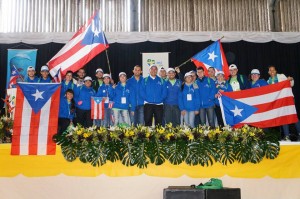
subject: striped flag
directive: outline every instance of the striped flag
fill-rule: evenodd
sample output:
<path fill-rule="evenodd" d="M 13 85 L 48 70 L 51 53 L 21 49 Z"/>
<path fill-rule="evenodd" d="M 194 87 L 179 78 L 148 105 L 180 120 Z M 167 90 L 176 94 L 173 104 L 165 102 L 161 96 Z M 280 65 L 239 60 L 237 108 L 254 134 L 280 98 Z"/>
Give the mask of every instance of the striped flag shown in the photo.
<path fill-rule="evenodd" d="M 229 70 L 227 60 L 222 47 L 220 40 L 217 40 L 206 48 L 201 51 L 195 55 L 191 59 L 197 67 L 203 67 L 207 76 L 208 67 L 214 67 L 216 71 L 223 71 L 226 78 L 229 76 Z"/>
<path fill-rule="evenodd" d="M 79 29 L 79 30 L 71 39 L 48 63 L 49 68 L 50 70 L 50 74 L 54 77 L 60 68 L 63 77 L 69 69 L 74 72 L 78 70 L 88 63 L 92 59 L 101 52 L 107 49 L 109 46 L 103 31 L 100 20 L 100 14 L 97 10 L 94 15 L 90 18 L 86 24 Z"/>
<path fill-rule="evenodd" d="M 224 123 L 228 124 L 235 127 L 239 127 L 246 124 L 257 127 L 264 128 L 284 125 L 294 123 L 298 121 L 296 110 L 294 102 L 294 98 L 290 84 L 289 80 L 284 81 L 276 84 L 256 88 L 233 92 L 224 92 L 219 100 L 221 108 L 223 113 Z"/>
<path fill-rule="evenodd" d="M 104 119 L 104 100 L 103 102 L 102 97 L 91 97 L 91 119 Z"/>
<path fill-rule="evenodd" d="M 16 84 L 17 84 L 17 80 L 19 77 L 20 76 L 17 68 L 13 65 L 13 66 L 11 70 L 10 80 L 9 83 L 8 88 L 15 88 Z"/>
<path fill-rule="evenodd" d="M 19 83 L 17 87 L 16 104 L 14 121 L 11 154 L 14 155 L 54 155 L 56 151 L 56 144 L 52 139 L 53 135 L 57 133 L 58 116 L 60 95 L 60 84 L 52 83 Z"/>
<path fill-rule="evenodd" d="M 55 75 L 53 77 L 54 82 L 59 83 L 62 81 L 61 70 L 61 68 L 59 68 Z"/>

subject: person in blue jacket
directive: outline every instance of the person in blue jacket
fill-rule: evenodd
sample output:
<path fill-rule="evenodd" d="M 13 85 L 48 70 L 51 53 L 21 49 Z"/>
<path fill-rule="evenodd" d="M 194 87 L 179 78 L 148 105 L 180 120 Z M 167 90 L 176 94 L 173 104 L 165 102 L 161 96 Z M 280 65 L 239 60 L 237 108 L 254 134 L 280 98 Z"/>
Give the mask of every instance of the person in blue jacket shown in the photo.
<path fill-rule="evenodd" d="M 224 72 L 222 71 L 217 71 L 216 74 L 216 79 L 215 83 L 216 87 L 216 91 L 215 98 L 216 96 L 215 103 L 215 110 L 217 121 L 219 126 L 223 127 L 224 125 L 223 119 L 221 111 L 220 104 L 218 99 L 222 94 L 222 92 L 229 92 L 233 91 L 232 87 L 231 86 L 225 79 Z"/>
<path fill-rule="evenodd" d="M 134 115 L 130 114 L 131 123 L 133 123 L 135 127 L 136 126 L 140 124 L 143 125 L 144 123 L 144 101 L 142 97 L 141 98 L 140 89 L 143 78 L 142 75 L 142 67 L 138 65 L 136 65 L 135 67 L 134 65 L 133 73 L 134 75 L 130 78 L 127 81 L 128 86 L 134 91 L 135 95 L 135 99 L 136 105 Z"/>
<path fill-rule="evenodd" d="M 199 109 L 200 122 L 201 126 L 206 124 L 206 118 L 207 116 L 209 126 L 213 128 L 215 127 L 214 115 L 215 97 L 216 89 L 214 80 L 210 78 L 205 76 L 203 67 L 198 67 L 197 70 L 198 79 L 196 80 L 196 84 L 197 84 L 199 88 L 200 98 L 200 111 Z"/>
<path fill-rule="evenodd" d="M 101 125 L 107 127 L 113 125 L 111 119 L 112 113 L 110 105 L 111 102 L 112 104 L 113 88 L 111 84 L 110 85 L 110 80 L 111 78 L 109 74 L 104 74 L 103 77 L 103 83 L 98 89 L 97 94 L 96 92 L 96 97 L 103 97 L 104 103 L 104 118 L 101 122 Z"/>
<path fill-rule="evenodd" d="M 49 72 L 49 68 L 45 65 L 41 67 L 41 72 L 40 70 L 41 75 L 39 79 L 38 78 L 38 83 L 51 83 L 53 82 L 51 78 L 50 77 Z"/>
<path fill-rule="evenodd" d="M 180 80 L 175 78 L 176 74 L 175 69 L 171 68 L 167 68 L 167 73 L 168 77 L 166 81 L 167 95 L 164 101 L 164 118 L 165 124 L 172 123 L 174 127 L 180 125 L 180 110 L 178 104 L 178 95 L 180 91 L 182 83 Z"/>
<path fill-rule="evenodd" d="M 141 91 L 141 95 L 144 101 L 144 115 L 145 125 L 148 126 L 152 126 L 153 116 L 154 116 L 155 121 L 155 125 L 156 125 L 162 124 L 163 118 L 163 106 L 164 98 L 165 100 L 167 94 L 167 90 L 165 85 L 165 81 L 157 75 L 158 69 L 156 65 L 151 65 L 149 71 L 150 72 L 149 76 L 143 79 L 142 82 L 140 90 Z"/>
<path fill-rule="evenodd" d="M 127 76 L 125 72 L 120 72 L 119 75 L 119 81 L 117 85 L 114 88 L 112 97 L 113 103 L 112 113 L 114 121 L 113 121 L 115 126 L 119 124 L 121 124 L 125 123 L 129 125 L 131 125 L 130 119 L 129 112 L 129 105 L 131 105 L 131 112 L 130 114 L 134 114 L 136 104 L 135 103 L 135 96 L 134 91 L 130 89 L 130 87 L 126 84 Z"/>
<path fill-rule="evenodd" d="M 67 71 L 64 79 L 61 83 L 61 99 L 65 94 L 65 92 L 69 89 L 74 90 L 75 87 L 78 87 L 74 84 L 73 79 L 73 72 L 71 71 Z"/>
<path fill-rule="evenodd" d="M 260 79 L 260 71 L 257 69 L 253 69 L 251 72 L 251 88 L 255 88 L 268 85 L 268 82 L 266 80 L 262 79 Z"/>
<path fill-rule="evenodd" d="M 182 85 L 179 93 L 178 94 L 178 100 L 179 108 L 181 112 L 181 125 L 185 125 L 190 127 L 193 128 L 195 127 L 194 123 L 195 115 L 199 114 L 200 104 L 200 100 L 199 89 L 198 85 L 193 83 L 192 73 L 189 72 L 184 75 L 185 82 Z"/>
<path fill-rule="evenodd" d="M 27 76 L 24 80 L 24 82 L 35 83 L 39 82 L 38 81 L 38 77 L 35 76 L 35 74 L 36 72 L 34 67 L 33 66 L 29 66 L 27 69 Z"/>
<path fill-rule="evenodd" d="M 91 118 L 91 97 L 96 95 L 94 94 L 96 94 L 93 88 L 92 87 L 92 78 L 88 76 L 87 75 L 84 79 L 84 84 L 81 86 L 74 88 L 75 97 L 76 107 L 76 121 L 81 124 L 85 127 L 91 127 L 93 124 L 93 122 Z"/>
<path fill-rule="evenodd" d="M 58 123 L 58 133 L 61 134 L 69 127 L 67 126 L 73 125 L 73 121 L 75 114 L 75 102 L 73 96 L 74 98 L 74 91 L 70 89 L 66 90 L 65 94 L 60 100 L 59 114 Z"/>

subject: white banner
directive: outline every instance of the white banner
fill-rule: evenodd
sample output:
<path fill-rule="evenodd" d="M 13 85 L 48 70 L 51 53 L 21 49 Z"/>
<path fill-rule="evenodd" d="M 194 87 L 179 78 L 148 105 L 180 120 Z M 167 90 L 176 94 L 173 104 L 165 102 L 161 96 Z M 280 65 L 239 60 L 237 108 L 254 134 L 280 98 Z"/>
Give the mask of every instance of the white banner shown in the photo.
<path fill-rule="evenodd" d="M 149 74 L 149 68 L 150 66 L 155 64 L 158 68 L 159 69 L 160 67 L 164 67 L 165 69 L 169 68 L 169 52 L 164 52 L 160 53 L 142 53 L 142 63 L 143 77 L 147 77 Z"/>

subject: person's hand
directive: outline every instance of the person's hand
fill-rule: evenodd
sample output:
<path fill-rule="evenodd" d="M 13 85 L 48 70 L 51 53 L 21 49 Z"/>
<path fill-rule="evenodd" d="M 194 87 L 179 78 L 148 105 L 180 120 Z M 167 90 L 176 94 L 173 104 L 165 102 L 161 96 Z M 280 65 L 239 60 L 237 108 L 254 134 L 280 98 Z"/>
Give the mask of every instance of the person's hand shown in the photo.
<path fill-rule="evenodd" d="M 294 80 L 293 77 L 288 76 L 287 79 L 291 81 Z"/>
<path fill-rule="evenodd" d="M 184 110 L 183 111 L 182 109 L 181 114 L 183 117 L 186 113 L 186 111 Z"/>
<path fill-rule="evenodd" d="M 180 68 L 179 67 L 175 67 L 175 71 L 178 73 L 180 73 Z"/>
<path fill-rule="evenodd" d="M 108 97 L 103 97 L 102 100 L 103 103 L 107 98 Z"/>
<path fill-rule="evenodd" d="M 195 111 L 195 115 L 198 115 L 199 113 L 199 111 Z"/>
<path fill-rule="evenodd" d="M 131 111 L 131 115 L 134 116 L 134 111 Z"/>
<path fill-rule="evenodd" d="M 76 104 L 80 105 L 84 102 L 80 101 L 77 101 L 79 102 Z"/>
<path fill-rule="evenodd" d="M 110 82 L 111 84 L 115 84 L 113 79 L 111 77 Z"/>
<path fill-rule="evenodd" d="M 116 84 L 112 84 L 114 85 L 111 87 L 115 88 L 116 86 Z"/>

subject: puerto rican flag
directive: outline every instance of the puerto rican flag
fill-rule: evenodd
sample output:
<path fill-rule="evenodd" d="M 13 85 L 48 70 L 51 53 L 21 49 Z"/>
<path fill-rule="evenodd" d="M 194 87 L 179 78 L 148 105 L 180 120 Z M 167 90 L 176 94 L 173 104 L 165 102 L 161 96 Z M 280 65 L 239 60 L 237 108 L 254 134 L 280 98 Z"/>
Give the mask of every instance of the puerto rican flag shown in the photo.
<path fill-rule="evenodd" d="M 104 102 L 102 97 L 91 97 L 91 119 L 104 119 Z"/>
<path fill-rule="evenodd" d="M 19 77 L 18 69 L 13 65 L 11 72 L 10 79 L 8 86 L 8 88 L 15 88 L 17 83 L 17 80 Z"/>
<path fill-rule="evenodd" d="M 206 48 L 201 51 L 195 55 L 191 59 L 197 67 L 203 67 L 205 71 L 206 76 L 207 74 L 207 69 L 211 67 L 214 67 L 216 71 L 223 71 L 226 78 L 229 76 L 229 70 L 227 61 L 221 44 L 220 40 L 217 40 Z"/>
<path fill-rule="evenodd" d="M 52 83 L 18 83 L 17 89 L 16 102 L 12 141 L 11 154 L 14 155 L 54 155 L 56 151 L 56 143 L 52 139 L 53 135 L 57 133 L 58 116 L 60 96 L 60 84 Z"/>
<path fill-rule="evenodd" d="M 92 59 L 101 52 L 107 49 L 109 46 L 103 31 L 100 20 L 100 14 L 97 10 L 94 15 L 90 18 L 86 24 L 79 29 L 79 30 L 71 39 L 48 63 L 50 74 L 54 77 L 60 69 L 61 75 L 64 76 L 69 69 L 74 72 L 78 70 L 88 63 Z"/>
<path fill-rule="evenodd" d="M 296 123 L 298 121 L 297 114 L 294 102 L 294 95 L 293 95 L 289 80 L 278 83 L 257 88 L 249 89 L 240 91 L 232 92 L 224 92 L 219 99 L 221 108 L 223 115 L 224 124 L 236 127 L 240 127 L 246 124 L 249 125 L 261 128 L 266 128 L 270 127 L 279 126 L 286 124 Z"/>

